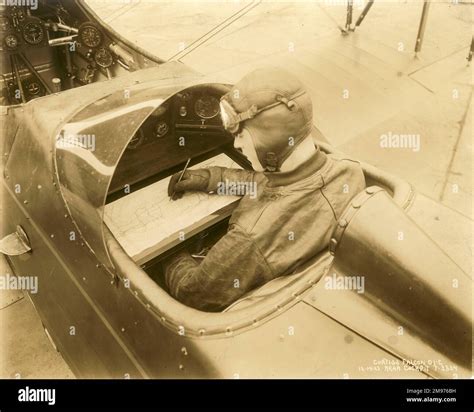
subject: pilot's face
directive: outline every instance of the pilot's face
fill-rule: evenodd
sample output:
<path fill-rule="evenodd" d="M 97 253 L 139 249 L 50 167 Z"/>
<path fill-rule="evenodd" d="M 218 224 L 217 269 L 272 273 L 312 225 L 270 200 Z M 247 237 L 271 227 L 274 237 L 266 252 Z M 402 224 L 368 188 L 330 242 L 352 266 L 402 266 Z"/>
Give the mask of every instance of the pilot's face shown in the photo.
<path fill-rule="evenodd" d="M 252 166 L 255 171 L 265 171 L 261 164 L 258 158 L 253 142 L 252 138 L 249 131 L 244 127 L 243 127 L 240 133 L 236 134 L 234 137 L 234 146 L 237 150 L 241 151 L 246 158 L 251 162 Z"/>

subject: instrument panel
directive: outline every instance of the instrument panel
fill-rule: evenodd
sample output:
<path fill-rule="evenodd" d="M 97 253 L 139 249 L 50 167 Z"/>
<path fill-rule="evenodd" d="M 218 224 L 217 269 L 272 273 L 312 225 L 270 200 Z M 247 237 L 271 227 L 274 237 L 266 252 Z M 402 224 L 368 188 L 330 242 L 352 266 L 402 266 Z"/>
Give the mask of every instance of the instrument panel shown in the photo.
<path fill-rule="evenodd" d="M 215 152 L 222 152 L 224 147 L 232 147 L 233 138 L 223 127 L 220 115 L 220 98 L 227 89 L 218 88 L 213 85 L 199 85 L 184 90 L 174 95 L 166 101 L 150 115 L 133 136 L 117 166 L 109 191 L 110 199 L 122 196 L 124 187 L 133 186 L 134 190 L 177 170 L 190 158 L 194 160 Z"/>
<path fill-rule="evenodd" d="M 177 127 L 184 127 L 192 125 L 196 125 L 199 127 L 208 128 L 208 126 L 221 126 L 221 121 L 219 115 L 220 109 L 219 105 L 221 97 L 214 92 L 205 88 L 203 89 L 189 90 L 178 93 L 174 98 L 174 103 L 177 115 L 176 118 Z"/>
<path fill-rule="evenodd" d="M 91 21 L 82 21 L 70 13 L 60 2 L 55 0 L 48 5 L 42 4 L 36 9 L 32 9 L 24 2 L 12 2 L 12 6 L 0 8 L 0 52 L 5 56 L 0 81 L 0 99 L 2 103 L 13 104 L 23 103 L 40 96 L 115 77 L 120 71 L 129 71 L 134 59 L 121 44 L 117 44 L 101 26 Z M 77 6 L 72 6 L 73 10 L 78 11 Z"/>
<path fill-rule="evenodd" d="M 183 131 L 214 131 L 223 132 L 223 129 L 220 117 L 220 97 L 215 91 L 204 89 L 189 90 L 178 93 L 168 101 L 162 104 L 146 121 L 136 133 L 130 142 L 127 148 L 129 150 L 134 150 L 142 146 L 173 136 L 178 132 Z"/>
<path fill-rule="evenodd" d="M 2 40 L 2 48 L 6 51 L 12 53 L 18 52 L 29 46 L 43 46 L 47 44 L 47 35 L 45 25 L 41 19 L 33 16 L 28 16 L 22 13 L 18 10 L 10 19 L 5 16 L 2 16 L 0 24 L 0 29 Z"/>

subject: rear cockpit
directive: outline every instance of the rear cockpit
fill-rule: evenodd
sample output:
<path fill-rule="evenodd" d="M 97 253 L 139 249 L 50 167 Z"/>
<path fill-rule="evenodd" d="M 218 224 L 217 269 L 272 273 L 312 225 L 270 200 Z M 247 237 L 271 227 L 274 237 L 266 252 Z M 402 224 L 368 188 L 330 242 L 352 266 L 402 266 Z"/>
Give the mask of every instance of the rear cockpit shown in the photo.
<path fill-rule="evenodd" d="M 148 273 L 160 286 L 164 287 L 161 265 L 162 260 L 186 248 L 198 259 L 204 258 L 206 252 L 226 233 L 228 220 L 238 201 L 238 196 L 214 196 L 203 193 L 188 193 L 178 201 L 172 201 L 166 192 L 171 175 L 180 171 L 186 166 L 190 169 L 213 166 L 237 168 L 250 168 L 248 161 L 234 148 L 232 136 L 223 129 L 219 113 L 219 99 L 228 89 L 225 85 L 205 84 L 187 88 L 173 95 L 152 112 L 131 138 L 118 163 L 110 185 L 104 210 L 104 221 L 108 228 L 130 257 Z"/>

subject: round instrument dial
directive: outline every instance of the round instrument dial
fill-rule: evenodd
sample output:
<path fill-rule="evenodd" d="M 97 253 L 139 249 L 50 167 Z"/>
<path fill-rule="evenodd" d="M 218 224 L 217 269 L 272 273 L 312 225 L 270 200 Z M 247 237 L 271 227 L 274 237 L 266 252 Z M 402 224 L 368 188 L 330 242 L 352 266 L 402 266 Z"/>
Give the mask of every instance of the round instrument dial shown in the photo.
<path fill-rule="evenodd" d="M 31 81 L 26 83 L 26 88 L 28 92 L 31 96 L 37 96 L 41 91 L 41 87 L 38 83 L 34 81 Z"/>
<path fill-rule="evenodd" d="M 113 65 L 114 61 L 113 62 L 113 57 L 109 50 L 105 48 L 101 48 L 99 49 L 98 49 L 94 56 L 95 61 L 99 66 L 104 68 L 108 68 Z"/>
<path fill-rule="evenodd" d="M 157 138 L 161 138 L 165 136 L 168 132 L 169 131 L 169 127 L 168 124 L 164 121 L 160 121 L 156 124 L 155 129 L 155 134 Z"/>
<path fill-rule="evenodd" d="M 83 23 L 79 28 L 79 38 L 81 43 L 90 48 L 95 48 L 100 46 L 103 40 L 103 34 L 94 24 L 90 23 Z"/>
<path fill-rule="evenodd" d="M 215 117 L 218 115 L 220 108 L 219 104 L 220 104 L 218 99 L 212 96 L 205 95 L 196 100 L 194 107 L 195 112 L 200 118 L 205 119 L 210 119 Z"/>
<path fill-rule="evenodd" d="M 9 34 L 5 37 L 4 42 L 5 44 L 8 49 L 13 50 L 17 48 L 19 44 L 19 40 L 15 34 Z"/>
<path fill-rule="evenodd" d="M 33 45 L 38 45 L 43 41 L 44 37 L 44 28 L 40 23 L 36 22 L 31 22 L 26 24 L 23 28 L 22 32 L 23 38 L 28 44 Z"/>

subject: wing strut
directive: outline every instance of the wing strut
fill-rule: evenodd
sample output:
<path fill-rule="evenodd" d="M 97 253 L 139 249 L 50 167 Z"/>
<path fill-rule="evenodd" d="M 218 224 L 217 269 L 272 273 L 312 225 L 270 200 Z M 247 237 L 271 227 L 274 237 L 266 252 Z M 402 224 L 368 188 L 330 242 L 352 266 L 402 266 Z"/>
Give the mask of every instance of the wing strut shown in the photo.
<path fill-rule="evenodd" d="M 351 29 L 352 20 L 353 12 L 353 0 L 348 0 L 347 6 L 346 23 L 345 27 L 346 31 L 350 31 Z"/>
<path fill-rule="evenodd" d="M 418 31 L 415 48 L 415 56 L 421 49 L 423 41 L 424 34 L 426 26 L 427 18 L 430 4 L 430 0 L 424 0 L 424 2 Z"/>
<path fill-rule="evenodd" d="M 362 22 L 368 13 L 373 4 L 375 0 L 368 0 L 368 2 L 361 13 L 356 22 L 353 28 L 351 26 L 353 18 L 353 0 L 348 0 L 347 6 L 346 21 L 345 30 L 344 28 L 343 34 L 347 34 L 350 31 L 355 31 L 355 30 Z"/>
<path fill-rule="evenodd" d="M 355 24 L 355 26 L 353 30 L 354 31 L 356 27 L 360 26 L 360 25 L 368 13 L 374 2 L 374 0 L 369 0 L 368 2 L 361 13 Z"/>

